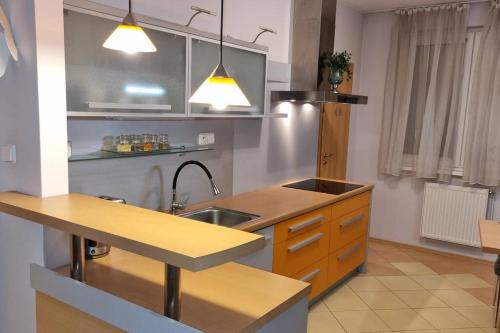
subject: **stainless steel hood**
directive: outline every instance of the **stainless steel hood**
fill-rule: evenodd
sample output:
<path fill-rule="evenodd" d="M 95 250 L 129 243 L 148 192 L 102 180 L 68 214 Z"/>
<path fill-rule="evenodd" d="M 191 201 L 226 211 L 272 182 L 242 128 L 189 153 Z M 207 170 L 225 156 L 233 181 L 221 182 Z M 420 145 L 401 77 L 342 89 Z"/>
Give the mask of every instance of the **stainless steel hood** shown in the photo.
<path fill-rule="evenodd" d="M 326 73 L 319 70 L 319 58 L 322 53 L 334 50 L 335 23 L 337 0 L 294 0 L 294 7 L 292 43 L 291 84 L 291 91 L 271 91 L 271 102 L 278 102 L 284 101 L 302 103 L 332 103 L 355 104 L 367 104 L 368 97 L 364 96 L 336 93 L 330 91 Z"/>
<path fill-rule="evenodd" d="M 314 103 L 328 103 L 351 104 L 367 104 L 368 100 L 367 96 L 356 95 L 337 93 L 330 91 L 271 91 L 271 100 L 275 102 L 283 102 Z"/>

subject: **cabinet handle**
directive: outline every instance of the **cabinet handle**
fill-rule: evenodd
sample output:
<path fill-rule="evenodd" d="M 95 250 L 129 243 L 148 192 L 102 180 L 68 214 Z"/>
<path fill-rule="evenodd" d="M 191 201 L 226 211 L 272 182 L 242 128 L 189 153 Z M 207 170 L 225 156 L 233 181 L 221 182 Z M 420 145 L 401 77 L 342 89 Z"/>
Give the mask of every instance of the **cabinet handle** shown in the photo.
<path fill-rule="evenodd" d="M 295 244 L 289 247 L 288 248 L 288 252 L 293 253 L 317 241 L 321 239 L 324 235 L 323 233 L 319 233 L 315 235 L 302 241 Z"/>
<path fill-rule="evenodd" d="M 288 228 L 289 232 L 296 232 L 303 229 L 307 227 L 323 221 L 326 218 L 322 215 L 321 215 L 306 221 L 293 225 Z"/>
<path fill-rule="evenodd" d="M 357 215 L 345 221 L 344 221 L 340 224 L 340 228 L 345 228 L 353 224 L 362 220 L 364 216 L 364 213 Z"/>
<path fill-rule="evenodd" d="M 361 246 L 360 244 L 356 244 L 344 252 L 339 255 L 338 257 L 338 261 L 342 261 L 346 259 L 357 251 L 361 248 Z"/>
<path fill-rule="evenodd" d="M 320 272 L 321 270 L 318 268 L 301 278 L 300 280 L 304 282 L 308 282 L 315 278 Z"/>

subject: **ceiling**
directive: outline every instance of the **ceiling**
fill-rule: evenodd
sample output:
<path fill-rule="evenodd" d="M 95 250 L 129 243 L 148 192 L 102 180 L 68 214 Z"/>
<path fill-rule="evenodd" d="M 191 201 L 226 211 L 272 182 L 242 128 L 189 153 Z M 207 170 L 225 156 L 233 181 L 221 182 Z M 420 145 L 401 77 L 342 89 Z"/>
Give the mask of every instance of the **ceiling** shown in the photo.
<path fill-rule="evenodd" d="M 381 11 L 390 10 L 401 8 L 417 6 L 422 6 L 436 4 L 457 2 L 457 0 L 339 0 L 339 2 L 343 3 L 358 10 L 365 12 Z"/>

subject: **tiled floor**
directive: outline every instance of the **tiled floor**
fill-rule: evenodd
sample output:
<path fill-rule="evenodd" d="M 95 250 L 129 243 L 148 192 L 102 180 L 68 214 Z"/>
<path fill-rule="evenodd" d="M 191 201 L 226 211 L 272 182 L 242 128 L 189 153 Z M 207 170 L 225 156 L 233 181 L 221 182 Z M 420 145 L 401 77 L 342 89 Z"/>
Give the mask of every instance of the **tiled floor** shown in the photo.
<path fill-rule="evenodd" d="M 324 333 L 400 332 L 417 333 L 495 333 L 499 332 L 493 327 L 493 310 L 491 306 L 496 278 L 493 273 L 493 264 L 470 259 L 431 252 L 375 240 L 370 240 L 369 244 L 367 273 L 358 275 L 334 290 L 311 308 L 309 314 L 308 333 Z"/>

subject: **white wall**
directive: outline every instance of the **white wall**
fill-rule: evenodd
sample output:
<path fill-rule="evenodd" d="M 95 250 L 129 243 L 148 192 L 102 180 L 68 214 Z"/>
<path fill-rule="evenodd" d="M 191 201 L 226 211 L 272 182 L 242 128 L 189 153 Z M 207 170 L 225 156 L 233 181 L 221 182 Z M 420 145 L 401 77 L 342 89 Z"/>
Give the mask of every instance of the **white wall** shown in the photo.
<path fill-rule="evenodd" d="M 60 45 L 62 38 L 62 1 L 54 0 L 49 3 L 39 0 L 16 1 L 12 0 L 0 0 L 0 4 L 4 9 L 10 21 L 19 51 L 19 62 L 11 61 L 4 77 L 0 79 L 0 144 L 15 144 L 17 148 L 17 164 L 0 163 L 0 191 L 14 190 L 38 196 L 67 193 L 67 164 L 64 145 L 66 139 L 64 97 L 61 102 L 53 97 L 59 97 L 64 84 L 64 72 L 60 70 L 64 60 Z M 44 264 L 44 230 L 42 226 L 4 214 L 0 214 L 0 332 L 35 332 L 35 320 L 34 291 L 30 288 L 29 263 Z"/>
<path fill-rule="evenodd" d="M 372 212 L 371 236 L 403 243 L 478 257 L 491 258 L 482 254 L 479 250 L 447 243 L 428 240 L 420 238 L 419 234 L 422 200 L 423 181 L 409 178 L 400 178 L 387 177 L 379 175 L 377 170 L 379 143 L 381 132 L 381 126 L 385 81 L 390 40 L 390 33 L 395 17 L 392 13 L 365 14 L 363 26 L 362 54 L 359 93 L 368 95 L 369 99 L 368 105 L 364 107 L 356 107 L 357 111 L 351 113 L 351 122 L 350 151 L 348 165 L 349 178 L 375 183 Z M 470 25 L 477 25 L 483 16 L 484 6 L 474 5 L 471 11 Z M 496 218 L 500 218 L 500 200 L 496 200 Z"/>

